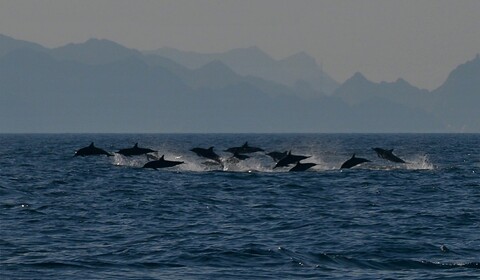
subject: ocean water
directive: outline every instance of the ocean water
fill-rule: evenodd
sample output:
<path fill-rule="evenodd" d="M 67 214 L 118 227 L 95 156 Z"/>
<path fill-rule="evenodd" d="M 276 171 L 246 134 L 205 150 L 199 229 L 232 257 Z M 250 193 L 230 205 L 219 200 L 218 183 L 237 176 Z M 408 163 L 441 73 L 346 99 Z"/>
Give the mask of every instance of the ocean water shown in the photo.
<path fill-rule="evenodd" d="M 0 279 L 480 279 L 480 134 L 117 134 L 0 135 Z M 269 151 L 277 150 L 312 156 L 306 161 L 318 164 L 307 172 L 293 173 L 286 168 L 272 170 L 274 161 L 261 152 L 242 162 L 229 161 L 225 148 L 242 145 L 245 141 Z M 91 143 L 112 152 L 138 144 L 159 151 L 166 159 L 185 161 L 181 166 L 158 170 L 140 168 L 148 161 L 145 156 L 128 158 L 121 156 L 73 157 L 74 151 Z M 211 146 L 225 159 L 225 166 L 207 164 L 188 149 Z M 372 147 L 395 148 L 394 153 L 405 160 L 407 164 L 396 164 L 377 157 Z M 345 171 L 338 169 L 353 153 L 372 161 Z"/>

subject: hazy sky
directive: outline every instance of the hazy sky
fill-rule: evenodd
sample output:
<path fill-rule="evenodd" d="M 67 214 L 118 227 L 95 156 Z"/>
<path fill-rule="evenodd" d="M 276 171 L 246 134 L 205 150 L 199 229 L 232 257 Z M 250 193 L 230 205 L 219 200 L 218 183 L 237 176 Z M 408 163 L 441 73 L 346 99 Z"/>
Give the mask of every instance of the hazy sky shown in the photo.
<path fill-rule="evenodd" d="M 480 0 L 334 0 L 328 1 L 304 0 L 84 0 L 0 0 L 0 33 L 20 39 L 36 42 L 48 47 L 56 47 L 72 42 L 83 42 L 92 37 L 109 39 L 131 48 L 150 50 L 166 46 L 192 51 L 205 52 L 219 52 L 240 47 L 257 46 L 277 59 L 302 51 L 309 53 L 322 63 L 325 71 L 341 83 L 359 70 L 372 81 L 393 81 L 400 77 L 419 87 L 431 89 L 438 87 L 456 66 L 473 58 L 480 50 Z"/>

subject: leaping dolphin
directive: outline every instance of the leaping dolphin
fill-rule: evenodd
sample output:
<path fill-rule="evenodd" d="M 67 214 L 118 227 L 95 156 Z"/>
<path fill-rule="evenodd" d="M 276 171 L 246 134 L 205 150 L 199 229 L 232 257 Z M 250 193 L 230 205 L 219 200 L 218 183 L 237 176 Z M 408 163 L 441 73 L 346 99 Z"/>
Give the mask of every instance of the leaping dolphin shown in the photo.
<path fill-rule="evenodd" d="M 314 166 L 318 164 L 312 163 L 305 163 L 297 162 L 297 163 L 294 167 L 289 170 L 289 172 L 296 172 L 305 171 Z"/>
<path fill-rule="evenodd" d="M 148 162 L 142 167 L 145 168 L 152 168 L 154 169 L 171 167 L 185 163 L 182 161 L 172 161 L 166 160 L 164 159 L 164 155 L 162 155 L 162 157 L 160 159 Z"/>
<path fill-rule="evenodd" d="M 263 149 L 256 147 L 252 147 L 248 145 L 248 142 L 245 142 L 242 146 L 238 147 L 235 147 L 229 148 L 224 152 L 229 152 L 233 154 L 237 153 L 241 154 L 252 153 L 261 151 L 265 151 Z"/>
<path fill-rule="evenodd" d="M 406 162 L 393 154 L 393 149 L 389 150 L 387 150 L 380 148 L 372 148 L 377 154 L 378 157 L 394 162 L 399 163 L 406 163 Z"/>
<path fill-rule="evenodd" d="M 370 162 L 371 161 L 363 158 L 356 158 L 354 153 L 353 156 L 348 160 L 342 164 L 341 169 L 350 168 L 351 168 L 362 163 L 366 162 Z"/>
<path fill-rule="evenodd" d="M 306 159 L 310 157 L 311 156 L 294 155 L 290 152 L 292 151 L 290 150 L 287 155 L 277 162 L 277 163 L 274 168 L 274 169 L 278 167 L 284 167 L 298 162 L 304 159 Z"/>
<path fill-rule="evenodd" d="M 126 156 L 133 156 L 140 155 L 157 152 L 157 151 L 152 150 L 147 148 L 142 148 L 138 147 L 138 143 L 135 143 L 134 147 L 130 148 L 127 148 L 119 150 L 118 153 L 123 155 Z"/>
<path fill-rule="evenodd" d="M 214 161 L 220 163 L 221 163 L 221 161 L 220 156 L 213 151 L 214 146 L 211 147 L 207 149 L 203 148 L 196 147 L 198 148 L 193 148 L 189 151 L 191 151 L 197 154 L 198 156 L 213 160 Z"/>
<path fill-rule="evenodd" d="M 235 152 L 232 157 L 233 158 L 235 158 L 241 160 L 245 160 L 251 157 L 248 157 L 250 156 L 240 154 L 237 152 Z"/>
<path fill-rule="evenodd" d="M 102 149 L 98 148 L 94 146 L 94 142 L 90 142 L 92 143 L 87 147 L 82 148 L 76 151 L 77 152 L 73 155 L 76 156 L 82 156 L 101 155 L 114 156 Z"/>
<path fill-rule="evenodd" d="M 288 151 L 282 152 L 274 151 L 266 154 L 269 156 L 276 162 L 280 161 L 281 159 L 285 157 L 288 153 Z"/>

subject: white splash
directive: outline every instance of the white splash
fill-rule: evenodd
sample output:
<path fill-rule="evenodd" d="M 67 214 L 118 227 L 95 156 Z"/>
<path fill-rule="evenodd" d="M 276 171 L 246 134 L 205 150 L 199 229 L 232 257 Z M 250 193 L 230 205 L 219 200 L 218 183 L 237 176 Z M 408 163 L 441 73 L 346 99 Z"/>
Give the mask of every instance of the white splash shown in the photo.
<path fill-rule="evenodd" d="M 411 159 L 407 160 L 407 162 L 406 166 L 408 170 L 434 170 L 435 168 L 433 164 L 430 161 L 427 155 L 423 155 L 419 155 Z"/>
<path fill-rule="evenodd" d="M 114 165 L 119 166 L 142 167 L 147 161 L 147 157 L 126 157 L 120 154 L 116 153 L 114 153 L 113 162 Z"/>

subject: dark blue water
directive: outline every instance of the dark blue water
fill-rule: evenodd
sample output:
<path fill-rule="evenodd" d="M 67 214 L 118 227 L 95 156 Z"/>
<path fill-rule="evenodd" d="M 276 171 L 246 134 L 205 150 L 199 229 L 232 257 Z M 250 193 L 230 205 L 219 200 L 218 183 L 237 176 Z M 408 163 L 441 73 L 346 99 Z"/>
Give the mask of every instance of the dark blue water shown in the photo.
<path fill-rule="evenodd" d="M 193 135 L 182 134 L 113 135 L 0 135 L 0 279 L 283 279 L 290 278 L 331 279 L 479 279 L 480 272 L 480 135 L 365 134 Z M 292 149 L 293 153 L 311 155 L 305 162 L 318 163 L 313 169 L 302 173 L 289 173 L 287 169 L 271 170 L 275 163 L 261 152 L 241 163 L 231 162 L 222 167 L 208 165 L 189 150 L 195 146 L 208 147 L 213 145 L 218 153 L 225 157 L 224 149 L 247 142 L 270 151 Z M 147 157 L 125 158 L 119 155 L 112 157 L 71 157 L 76 150 L 92 142 L 111 152 L 131 146 L 136 142 L 141 146 L 157 149 L 168 159 L 186 161 L 183 165 L 164 170 L 142 169 Z M 371 147 L 395 148 L 394 153 L 406 160 L 408 164 L 396 164 L 377 158 Z M 339 170 L 339 166 L 354 153 L 373 162 L 347 170 Z"/>

